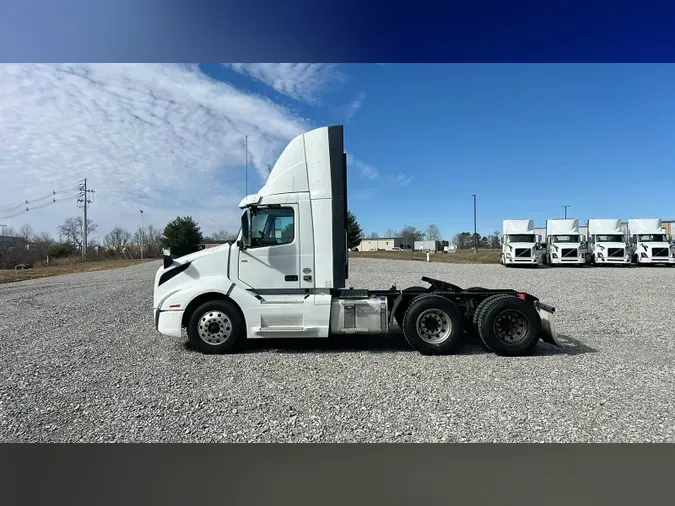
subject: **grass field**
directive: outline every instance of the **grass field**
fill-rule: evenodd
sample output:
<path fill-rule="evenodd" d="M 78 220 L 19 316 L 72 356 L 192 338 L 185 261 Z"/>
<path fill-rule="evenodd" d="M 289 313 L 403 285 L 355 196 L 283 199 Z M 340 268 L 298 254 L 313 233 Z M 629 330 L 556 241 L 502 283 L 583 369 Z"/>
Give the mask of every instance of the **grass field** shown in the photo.
<path fill-rule="evenodd" d="M 145 260 L 135 259 L 137 260 L 116 259 L 112 260 L 81 262 L 70 262 L 47 266 L 43 266 L 21 270 L 0 270 L 0 284 L 16 282 L 65 274 L 81 272 L 89 272 L 116 269 L 154 260 L 155 259 Z"/>
<path fill-rule="evenodd" d="M 430 262 L 456 263 L 463 264 L 498 264 L 501 250 L 480 250 L 476 253 L 471 250 L 465 250 L 452 253 L 430 253 Z M 369 251 L 365 252 L 349 252 L 350 258 L 363 258 L 386 259 L 403 260 L 426 261 L 426 253 L 418 252 L 413 253 L 409 251 Z"/>

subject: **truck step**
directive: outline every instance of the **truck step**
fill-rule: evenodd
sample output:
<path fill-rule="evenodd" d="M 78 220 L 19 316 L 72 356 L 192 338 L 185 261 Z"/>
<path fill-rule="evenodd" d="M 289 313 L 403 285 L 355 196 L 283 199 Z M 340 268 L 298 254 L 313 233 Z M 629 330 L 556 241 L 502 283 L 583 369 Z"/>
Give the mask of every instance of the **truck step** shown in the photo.
<path fill-rule="evenodd" d="M 356 298 L 361 298 L 368 297 L 368 290 L 362 289 L 339 289 L 339 298 L 343 299 Z"/>
<path fill-rule="evenodd" d="M 263 327 L 259 327 L 253 330 L 258 333 L 263 332 L 297 332 L 307 330 L 307 328 L 302 326 L 265 326 Z"/>
<path fill-rule="evenodd" d="M 298 299 L 265 299 L 261 301 L 261 304 L 271 305 L 274 304 L 274 305 L 279 304 L 304 304 L 305 300 L 300 298 Z"/>

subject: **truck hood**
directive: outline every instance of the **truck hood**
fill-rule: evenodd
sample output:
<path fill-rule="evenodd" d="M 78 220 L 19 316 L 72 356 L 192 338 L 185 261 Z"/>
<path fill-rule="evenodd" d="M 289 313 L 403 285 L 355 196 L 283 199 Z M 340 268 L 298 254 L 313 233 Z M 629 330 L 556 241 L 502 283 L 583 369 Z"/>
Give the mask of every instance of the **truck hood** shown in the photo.
<path fill-rule="evenodd" d="M 664 242 L 661 241 L 657 242 L 638 242 L 638 247 L 657 248 L 671 248 L 671 244 L 667 242 Z"/>
<path fill-rule="evenodd" d="M 520 242 L 516 243 L 510 243 L 506 245 L 511 247 L 515 249 L 516 248 L 532 248 L 534 247 L 536 243 L 532 242 L 533 243 L 523 243 Z"/>
<path fill-rule="evenodd" d="M 581 243 L 552 243 L 551 247 L 556 248 L 574 248 L 578 249 L 581 248 Z"/>
<path fill-rule="evenodd" d="M 174 261 L 178 264 L 183 264 L 187 262 L 193 262 L 199 258 L 211 255 L 215 253 L 226 251 L 231 248 L 231 244 L 226 243 L 212 248 L 209 248 L 176 258 Z"/>
<path fill-rule="evenodd" d="M 622 242 L 598 242 L 594 244 L 596 247 L 601 246 L 605 248 L 626 248 L 626 244 Z"/>

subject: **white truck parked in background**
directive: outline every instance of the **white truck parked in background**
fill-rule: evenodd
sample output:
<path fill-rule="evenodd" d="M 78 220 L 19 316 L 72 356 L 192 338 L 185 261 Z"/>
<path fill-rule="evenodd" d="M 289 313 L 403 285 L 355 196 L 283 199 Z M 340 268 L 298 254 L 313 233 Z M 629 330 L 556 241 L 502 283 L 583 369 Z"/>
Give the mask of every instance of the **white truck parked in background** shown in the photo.
<path fill-rule="evenodd" d="M 153 307 L 155 327 L 160 334 L 180 338 L 184 328 L 193 347 L 205 353 L 227 353 L 235 351 L 247 339 L 283 337 L 327 338 L 332 335 L 357 334 L 386 334 L 394 321 L 400 326 L 409 344 L 422 354 L 447 354 L 456 350 L 465 333 L 477 334 L 488 349 L 502 355 L 522 355 L 530 352 L 540 339 L 559 346 L 553 321 L 554 309 L 527 293 L 507 289 L 461 288 L 448 282 L 422 277 L 429 287 L 412 287 L 405 289 L 361 289 L 345 288 L 348 271 L 347 238 L 347 174 L 342 125 L 319 128 L 298 136 L 289 143 L 276 162 L 264 186 L 257 194 L 246 196 L 241 202 L 241 229 L 236 242 L 204 250 L 175 259 L 166 256 L 154 279 Z"/>
<path fill-rule="evenodd" d="M 538 267 L 540 260 L 539 252 L 541 239 L 540 235 L 535 233 L 533 220 L 519 219 L 514 220 L 503 220 L 502 251 L 500 259 L 500 263 L 505 266 L 518 265 L 528 265 Z"/>
<path fill-rule="evenodd" d="M 547 251 L 545 257 L 545 263 L 549 265 L 561 265 L 568 264 L 582 266 L 586 263 L 585 237 L 580 234 L 578 219 L 552 219 L 546 221 L 546 241 Z"/>
<path fill-rule="evenodd" d="M 628 230 L 630 246 L 630 254 L 633 262 L 638 266 L 654 264 L 662 264 L 670 266 L 675 265 L 675 254 L 671 250 L 670 239 L 663 228 L 660 219 L 629 219 L 628 224 Z"/>
<path fill-rule="evenodd" d="M 587 227 L 588 231 L 587 251 L 587 262 L 591 265 L 630 265 L 630 254 L 625 234 L 622 228 L 620 219 L 589 219 Z"/>

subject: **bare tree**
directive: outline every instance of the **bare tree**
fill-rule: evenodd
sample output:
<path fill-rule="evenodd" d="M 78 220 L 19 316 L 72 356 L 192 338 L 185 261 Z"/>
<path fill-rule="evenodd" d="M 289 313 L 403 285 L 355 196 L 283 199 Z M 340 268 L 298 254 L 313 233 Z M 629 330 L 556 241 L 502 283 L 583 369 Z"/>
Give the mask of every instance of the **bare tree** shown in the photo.
<path fill-rule="evenodd" d="M 434 224 L 432 224 L 428 226 L 428 227 L 425 234 L 427 240 L 431 240 L 438 241 L 442 240 L 442 235 L 440 230 L 438 226 Z"/>
<path fill-rule="evenodd" d="M 401 231 L 401 236 L 404 240 L 405 246 L 414 249 L 414 242 L 424 239 L 424 232 L 420 231 L 414 227 L 410 226 L 405 226 Z"/>
<path fill-rule="evenodd" d="M 234 234 L 224 230 L 220 230 L 212 235 L 211 237 L 216 241 L 226 241 L 235 239 L 235 238 Z"/>
<path fill-rule="evenodd" d="M 379 237 L 377 232 L 373 232 L 370 234 L 370 238 L 377 239 Z"/>
<path fill-rule="evenodd" d="M 131 234 L 127 231 L 118 226 L 116 226 L 104 237 L 103 244 L 105 248 L 118 255 L 120 255 L 125 247 L 129 246 L 132 238 Z"/>
<path fill-rule="evenodd" d="M 49 233 L 43 232 L 33 236 L 33 240 L 35 244 L 35 250 L 36 254 L 40 259 L 44 259 L 47 255 L 47 250 L 55 243 Z"/>
<path fill-rule="evenodd" d="M 393 229 L 387 229 L 385 232 L 385 237 L 399 237 L 399 233 L 397 230 Z"/>
<path fill-rule="evenodd" d="M 500 232 L 498 231 L 494 231 L 492 235 L 490 236 L 490 240 L 491 248 L 494 249 L 499 249 L 501 245 L 501 241 Z"/>
<path fill-rule="evenodd" d="M 31 226 L 29 224 L 25 224 L 20 227 L 19 232 L 20 237 L 24 240 L 23 241 L 24 246 L 31 242 L 34 236 L 33 230 Z"/>
<path fill-rule="evenodd" d="M 79 250 L 82 245 L 83 223 L 83 217 L 70 217 L 65 220 L 63 224 L 59 226 L 59 232 L 63 237 L 67 243 L 69 243 Z M 87 228 L 89 234 L 93 233 L 98 227 L 91 219 L 87 219 Z"/>
<path fill-rule="evenodd" d="M 149 257 L 157 257 L 161 256 L 161 239 L 162 233 L 153 226 L 148 224 L 143 232 L 140 227 L 138 229 L 134 234 L 133 240 L 134 244 L 140 247 L 141 239 L 143 239 L 144 256 Z"/>

